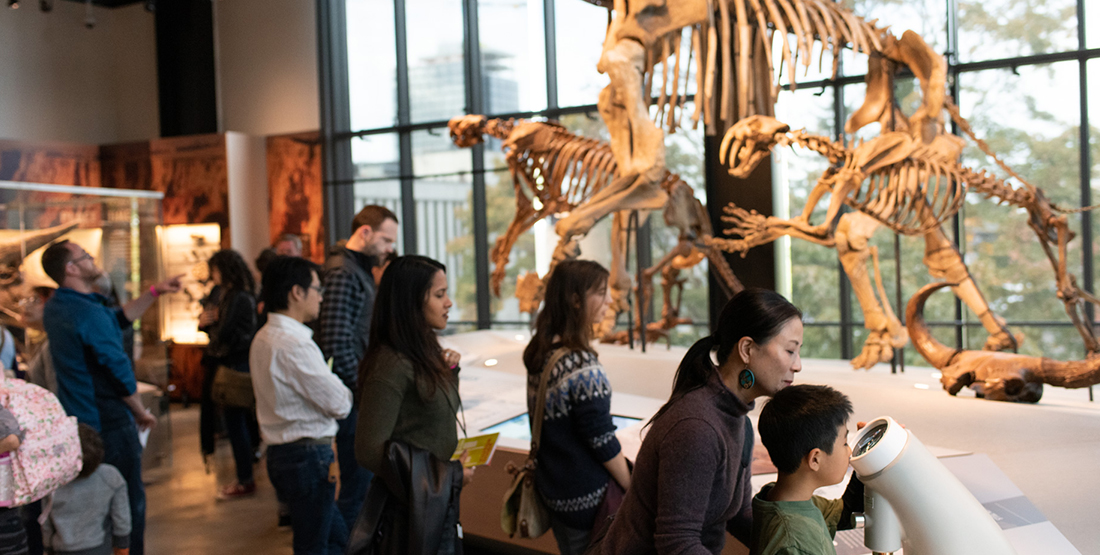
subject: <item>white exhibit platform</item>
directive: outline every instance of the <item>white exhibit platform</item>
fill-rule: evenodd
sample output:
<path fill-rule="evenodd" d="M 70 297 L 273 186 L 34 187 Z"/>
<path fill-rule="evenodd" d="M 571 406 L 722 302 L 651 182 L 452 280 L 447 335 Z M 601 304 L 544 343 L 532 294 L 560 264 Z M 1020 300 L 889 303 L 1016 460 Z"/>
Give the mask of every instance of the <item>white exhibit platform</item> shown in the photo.
<path fill-rule="evenodd" d="M 935 369 L 909 366 L 904 374 L 891 374 L 888 364 L 866 371 L 855 371 L 843 360 L 805 360 L 795 383 L 828 384 L 851 397 L 855 411 L 851 426 L 884 415 L 892 416 L 919 437 L 994 515 L 1019 554 L 1100 554 L 1100 527 L 1096 526 L 1096 514 L 1100 514 L 1100 451 L 1100 404 L 1088 401 L 1088 391 L 1046 387 L 1041 403 L 1028 405 L 979 400 L 967 391 L 954 398 L 941 390 Z M 460 388 L 469 435 L 491 428 L 503 432 L 492 464 L 478 469 L 473 482 L 463 491 L 462 520 L 466 536 L 514 545 L 523 552 L 557 553 L 551 533 L 537 540 L 511 540 L 499 530 L 500 499 L 510 479 L 503 469 L 509 460 L 521 464 L 526 454 L 526 372 L 520 359 L 530 334 L 513 331 L 480 331 L 443 337 L 443 344 L 462 353 Z M 634 458 L 640 445 L 643 424 L 668 398 L 676 367 L 687 349 L 651 344 L 645 354 L 622 346 L 598 345 L 598 352 L 613 387 L 612 412 L 621 426 L 617 434 L 627 457 Z M 862 546 L 859 530 L 837 534 L 838 555 L 868 553 Z M 756 488 L 774 479 L 774 474 L 754 476 Z M 745 553 L 736 542 L 729 542 L 725 553 Z"/>

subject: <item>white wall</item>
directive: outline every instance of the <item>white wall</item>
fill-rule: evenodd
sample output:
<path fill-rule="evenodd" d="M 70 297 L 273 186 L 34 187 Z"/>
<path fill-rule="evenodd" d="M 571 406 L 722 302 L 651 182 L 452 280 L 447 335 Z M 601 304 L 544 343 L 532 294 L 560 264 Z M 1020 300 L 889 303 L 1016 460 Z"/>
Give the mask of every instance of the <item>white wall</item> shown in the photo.
<path fill-rule="evenodd" d="M 12 10 L 0 5 L 0 139 L 63 141 L 97 144 L 153 139 L 159 132 L 154 18 L 140 4 L 116 9 L 93 8 L 96 25 L 92 30 L 84 27 L 85 9 L 83 3 L 55 1 L 52 13 L 41 13 L 36 2 L 24 1 L 20 9 Z"/>
<path fill-rule="evenodd" d="M 220 131 L 234 131 L 256 136 L 274 135 L 316 130 L 320 127 L 319 115 L 318 51 L 316 25 L 316 2 L 304 0 L 214 0 L 214 9 L 221 120 Z"/>
<path fill-rule="evenodd" d="M 263 249 L 269 246 L 270 231 L 269 218 L 269 203 L 265 201 L 269 193 L 267 180 L 266 141 L 263 137 L 254 137 L 234 132 L 227 132 L 225 138 L 228 175 L 228 193 L 230 232 L 230 243 L 233 249 L 241 253 L 245 260 L 251 263 Z"/>

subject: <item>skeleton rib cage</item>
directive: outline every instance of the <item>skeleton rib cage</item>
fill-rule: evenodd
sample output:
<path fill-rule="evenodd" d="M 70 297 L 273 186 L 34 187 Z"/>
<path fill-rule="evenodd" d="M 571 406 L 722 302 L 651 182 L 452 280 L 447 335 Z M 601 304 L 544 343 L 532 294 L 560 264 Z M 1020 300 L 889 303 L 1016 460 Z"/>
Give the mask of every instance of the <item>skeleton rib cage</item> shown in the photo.
<path fill-rule="evenodd" d="M 693 75 L 696 87 L 693 127 L 701 118 L 710 133 L 722 121 L 727 128 L 738 120 L 756 114 L 773 115 L 784 67 L 792 90 L 795 86 L 796 67 L 800 62 L 806 69 L 812 65 L 814 41 L 819 41 L 818 66 L 823 68 L 826 49 L 833 57 L 831 75 L 835 78 L 838 72 L 841 49 L 845 47 L 866 54 L 882 51 L 888 31 L 851 13 L 839 4 L 830 0 L 709 0 L 708 5 L 709 19 L 690 27 L 690 45 L 683 46 L 682 28 L 654 39 L 653 44 L 645 44 L 648 54 L 645 77 L 645 92 L 651 92 L 659 70 L 661 79 L 658 92 L 645 98 L 657 98 L 654 122 L 672 133 L 681 125 L 682 113 Z M 780 42 L 779 75 L 774 74 L 772 50 L 776 41 Z M 683 72 L 680 68 L 684 49 L 689 51 Z"/>
<path fill-rule="evenodd" d="M 527 183 L 532 198 L 538 198 L 544 208 L 554 204 L 567 211 L 580 205 L 597 192 L 602 189 L 616 176 L 617 166 L 609 146 L 599 141 L 573 135 L 560 126 L 552 123 L 540 123 L 551 132 L 550 141 L 541 141 L 535 144 L 522 144 L 507 142 L 503 145 L 507 159 L 514 170 L 515 179 L 522 177 Z"/>
<path fill-rule="evenodd" d="M 905 235 L 921 235 L 951 219 L 962 207 L 968 187 L 966 178 L 957 165 L 948 165 L 921 155 L 917 154 L 909 158 L 873 172 L 862 181 L 846 201 L 849 206 L 873 217 L 896 232 Z"/>

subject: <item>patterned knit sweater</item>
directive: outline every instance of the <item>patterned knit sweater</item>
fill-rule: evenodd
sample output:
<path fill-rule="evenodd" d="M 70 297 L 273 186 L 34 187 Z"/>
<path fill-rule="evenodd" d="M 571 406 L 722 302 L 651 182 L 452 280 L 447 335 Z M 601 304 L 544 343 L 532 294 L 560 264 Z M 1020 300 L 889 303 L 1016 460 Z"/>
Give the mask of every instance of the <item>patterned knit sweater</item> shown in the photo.
<path fill-rule="evenodd" d="M 611 478 L 603 463 L 615 457 L 621 451 L 610 412 L 611 386 L 594 352 L 572 351 L 562 356 L 551 372 L 548 382 L 546 405 L 539 449 L 537 455 L 536 487 L 547 506 L 566 526 L 579 529 L 591 529 L 599 506 Z M 535 402 L 543 364 L 534 372 L 529 372 L 527 392 L 529 414 L 535 414 Z"/>

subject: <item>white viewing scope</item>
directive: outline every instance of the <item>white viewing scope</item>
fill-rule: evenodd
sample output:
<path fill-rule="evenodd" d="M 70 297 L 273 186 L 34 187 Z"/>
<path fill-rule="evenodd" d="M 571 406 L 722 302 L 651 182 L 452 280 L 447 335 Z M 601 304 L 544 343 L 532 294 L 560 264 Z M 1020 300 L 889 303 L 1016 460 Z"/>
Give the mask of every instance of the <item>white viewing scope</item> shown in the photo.
<path fill-rule="evenodd" d="M 889 417 L 881 417 L 872 421 L 856 434 L 852 452 L 851 465 L 865 486 L 865 545 L 875 553 L 891 553 L 903 548 L 905 555 L 1015 555 L 1015 551 L 989 513 L 948 469 L 934 457 L 914 435 Z"/>

